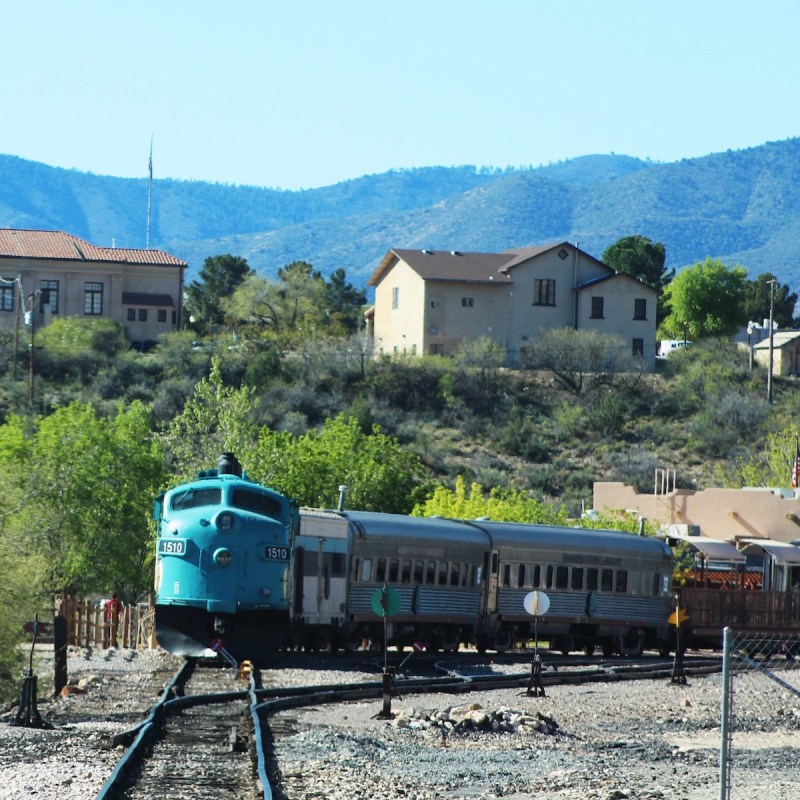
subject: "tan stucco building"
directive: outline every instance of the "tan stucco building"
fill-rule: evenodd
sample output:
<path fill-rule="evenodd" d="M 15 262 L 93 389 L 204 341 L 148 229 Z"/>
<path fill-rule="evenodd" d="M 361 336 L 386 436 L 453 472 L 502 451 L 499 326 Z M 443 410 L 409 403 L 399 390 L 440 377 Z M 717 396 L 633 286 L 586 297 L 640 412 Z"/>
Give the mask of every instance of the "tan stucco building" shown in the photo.
<path fill-rule="evenodd" d="M 21 312 L 33 313 L 35 327 L 46 325 L 56 316 L 79 316 L 85 318 L 107 318 L 125 325 L 132 343 L 143 348 L 154 343 L 159 334 L 180 329 L 181 324 L 185 262 L 160 250 L 98 247 L 67 233 L 56 231 L 0 229 L 0 328 L 8 330 L 14 327 Z"/>
<path fill-rule="evenodd" d="M 800 331 L 776 331 L 772 338 L 772 350 L 773 374 L 783 376 L 795 376 L 800 375 Z M 754 361 L 765 368 L 769 369 L 770 353 L 770 341 L 768 337 L 753 345 Z"/>
<path fill-rule="evenodd" d="M 639 493 L 632 487 L 618 482 L 595 482 L 593 504 L 596 510 L 623 510 L 637 513 L 665 527 L 688 526 L 704 537 L 732 542 L 736 542 L 752 539 L 774 540 L 787 543 L 800 541 L 800 490 L 759 488 L 728 489 L 712 488 L 701 491 L 672 488 L 662 475 L 657 477 L 653 494 Z"/>
<path fill-rule="evenodd" d="M 656 349 L 656 290 L 626 274 L 618 273 L 572 244 L 566 242 L 537 247 L 527 247 L 500 253 L 391 249 L 368 281 L 375 289 L 375 303 L 370 318 L 375 353 L 396 354 L 451 354 L 463 341 L 489 337 L 505 348 L 512 364 L 542 331 L 562 327 L 616 334 L 629 344 L 631 354 L 641 356 L 653 369 Z"/>

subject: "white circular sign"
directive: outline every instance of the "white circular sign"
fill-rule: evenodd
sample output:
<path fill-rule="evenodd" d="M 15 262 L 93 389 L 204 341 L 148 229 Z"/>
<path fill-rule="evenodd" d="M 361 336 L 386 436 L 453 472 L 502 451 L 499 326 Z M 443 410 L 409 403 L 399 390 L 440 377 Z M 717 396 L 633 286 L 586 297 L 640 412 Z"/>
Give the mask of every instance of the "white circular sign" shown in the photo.
<path fill-rule="evenodd" d="M 533 616 L 542 616 L 547 612 L 550 606 L 550 599 L 546 593 L 539 591 L 532 591 L 525 596 L 523 604 L 526 612 Z"/>

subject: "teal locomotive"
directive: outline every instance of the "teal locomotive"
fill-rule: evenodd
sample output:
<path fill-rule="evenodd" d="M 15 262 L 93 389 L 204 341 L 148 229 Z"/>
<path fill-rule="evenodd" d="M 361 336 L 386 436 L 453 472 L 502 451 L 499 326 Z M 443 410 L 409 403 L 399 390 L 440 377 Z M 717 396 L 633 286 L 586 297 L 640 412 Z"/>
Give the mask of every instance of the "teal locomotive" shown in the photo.
<path fill-rule="evenodd" d="M 225 650 L 237 660 L 263 662 L 284 646 L 289 628 L 291 566 L 293 542 L 299 526 L 298 506 L 285 496 L 248 479 L 234 454 L 224 453 L 215 469 L 199 473 L 196 480 L 172 488 L 156 499 L 154 513 L 158 528 L 156 574 L 155 628 L 158 641 L 169 653 L 197 657 L 211 650 Z"/>

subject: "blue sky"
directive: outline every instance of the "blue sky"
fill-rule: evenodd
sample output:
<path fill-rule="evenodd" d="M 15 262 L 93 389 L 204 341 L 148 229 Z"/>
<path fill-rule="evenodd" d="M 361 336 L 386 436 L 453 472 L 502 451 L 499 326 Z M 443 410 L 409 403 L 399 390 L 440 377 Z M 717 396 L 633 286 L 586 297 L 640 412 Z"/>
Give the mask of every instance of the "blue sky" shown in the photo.
<path fill-rule="evenodd" d="M 24 4 L 18 0 L 5 11 L 0 90 L 0 152 L 61 167 L 125 177 L 146 177 L 151 136 L 154 143 L 154 176 L 296 189 L 311 188 L 390 169 L 437 165 L 515 166 L 544 164 L 588 154 L 612 152 L 667 162 L 799 136 L 800 106 L 795 98 L 800 76 L 800 3 L 790 0 L 651 0 L 402 0 L 278 0 L 93 2 L 52 0 Z"/>

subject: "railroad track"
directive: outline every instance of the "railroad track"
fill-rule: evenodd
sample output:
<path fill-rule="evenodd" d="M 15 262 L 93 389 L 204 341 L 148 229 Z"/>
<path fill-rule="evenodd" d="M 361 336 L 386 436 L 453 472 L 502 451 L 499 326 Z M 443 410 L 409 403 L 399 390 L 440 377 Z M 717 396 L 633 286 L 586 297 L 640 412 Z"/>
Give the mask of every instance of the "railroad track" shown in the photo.
<path fill-rule="evenodd" d="M 259 672 L 252 672 L 246 685 L 228 668 L 199 668 L 191 658 L 175 674 L 143 723 L 115 738 L 114 743 L 129 746 L 96 800 L 159 800 L 249 798 L 273 798 L 269 775 L 279 779 L 280 769 L 269 754 L 272 732 L 265 721 L 275 713 L 295 708 L 383 697 L 383 712 L 389 715 L 393 696 L 435 693 L 467 694 L 474 691 L 532 686 L 532 670 L 525 670 L 525 661 L 519 661 L 520 672 L 485 674 L 475 660 L 445 659 L 420 663 L 418 667 L 438 672 L 438 676 L 408 677 L 396 674 L 377 675 L 375 680 L 346 684 L 340 683 L 290 687 L 261 687 Z M 648 658 L 598 662 L 587 659 L 544 660 L 540 674 L 541 688 L 557 685 L 670 677 L 675 665 L 672 660 Z M 720 659 L 715 657 L 688 658 L 683 668 L 686 675 L 697 675 L 720 671 Z M 286 717 L 281 718 L 276 735 L 286 735 Z"/>
<path fill-rule="evenodd" d="M 255 690 L 260 684 L 260 675 L 254 671 L 244 682 L 229 668 L 198 668 L 196 659 L 189 659 L 176 672 L 142 724 L 114 738 L 114 744 L 127 744 L 128 748 L 97 796 L 97 800 L 145 800 L 169 799 L 216 800 L 271 797 L 264 764 L 260 719 L 250 711 L 255 703 Z"/>

